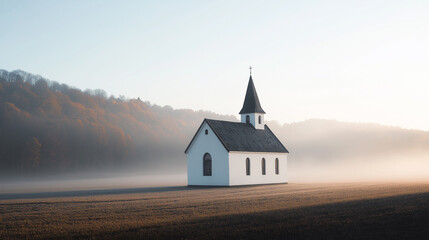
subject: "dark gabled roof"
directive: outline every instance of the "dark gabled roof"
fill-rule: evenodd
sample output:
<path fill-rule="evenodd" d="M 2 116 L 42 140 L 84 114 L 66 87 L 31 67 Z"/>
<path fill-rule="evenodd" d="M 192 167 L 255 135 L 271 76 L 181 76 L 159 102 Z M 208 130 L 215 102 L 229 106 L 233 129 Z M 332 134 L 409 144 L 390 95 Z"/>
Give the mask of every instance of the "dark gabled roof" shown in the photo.
<path fill-rule="evenodd" d="M 227 151 L 263 152 L 267 152 L 288 153 L 288 151 L 270 129 L 265 125 L 264 130 L 256 129 L 251 124 L 247 123 L 223 121 L 218 120 L 204 119 L 204 120 L 197 132 L 184 152 L 186 153 L 203 125 L 205 121 L 217 136 Z"/>
<path fill-rule="evenodd" d="M 260 104 L 259 100 L 253 81 L 251 74 L 249 80 L 249 81 L 243 106 L 239 114 L 254 113 L 261 113 L 265 114 L 265 113 Z"/>

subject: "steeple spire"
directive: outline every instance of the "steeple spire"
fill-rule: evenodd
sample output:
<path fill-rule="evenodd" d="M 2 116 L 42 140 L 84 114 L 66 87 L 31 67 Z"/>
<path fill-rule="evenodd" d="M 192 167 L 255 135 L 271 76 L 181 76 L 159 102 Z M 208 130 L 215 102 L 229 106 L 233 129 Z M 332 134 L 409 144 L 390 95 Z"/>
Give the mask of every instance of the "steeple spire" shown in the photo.
<path fill-rule="evenodd" d="M 254 113 L 260 113 L 265 114 L 265 113 L 260 104 L 258 96 L 253 82 L 252 75 L 250 75 L 249 81 L 243 106 L 239 114 Z M 251 68 L 250 66 L 250 70 L 251 72 Z"/>

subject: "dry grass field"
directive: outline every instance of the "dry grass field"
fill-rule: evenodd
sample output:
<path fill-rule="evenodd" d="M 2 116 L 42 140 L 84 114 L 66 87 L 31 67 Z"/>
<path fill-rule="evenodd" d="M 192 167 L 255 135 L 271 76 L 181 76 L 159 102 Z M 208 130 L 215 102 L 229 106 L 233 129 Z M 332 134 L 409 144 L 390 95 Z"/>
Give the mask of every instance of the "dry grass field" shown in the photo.
<path fill-rule="evenodd" d="M 358 183 L 336 184 L 300 184 L 294 183 L 279 185 L 220 188 L 198 188 L 176 187 L 142 188 L 31 194 L 0 194 L 0 239 L 429 239 L 429 182 L 419 183 Z"/>

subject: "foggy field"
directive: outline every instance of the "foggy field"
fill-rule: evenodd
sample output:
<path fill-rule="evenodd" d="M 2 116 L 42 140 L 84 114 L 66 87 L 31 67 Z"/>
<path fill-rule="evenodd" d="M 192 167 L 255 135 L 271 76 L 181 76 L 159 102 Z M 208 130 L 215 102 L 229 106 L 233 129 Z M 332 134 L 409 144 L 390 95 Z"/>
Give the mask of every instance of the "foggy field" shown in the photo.
<path fill-rule="evenodd" d="M 156 187 L 146 188 L 127 188 L 98 191 L 72 191 L 54 198 L 50 194 L 26 195 L 0 194 L 0 235 L 0 239 L 53 239 L 76 238 L 111 239 L 125 238 L 130 239 L 215 239 L 224 238 L 247 239 L 360 239 L 364 238 L 381 239 L 423 239 L 429 236 L 429 181 L 418 183 L 390 183 L 300 184 L 296 183 L 277 185 L 219 188 Z"/>

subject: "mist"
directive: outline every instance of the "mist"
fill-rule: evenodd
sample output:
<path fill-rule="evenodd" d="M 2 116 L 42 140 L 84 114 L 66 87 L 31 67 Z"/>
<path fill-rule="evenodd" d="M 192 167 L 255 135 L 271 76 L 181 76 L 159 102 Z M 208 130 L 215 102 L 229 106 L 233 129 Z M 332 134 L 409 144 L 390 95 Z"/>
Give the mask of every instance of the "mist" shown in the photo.
<path fill-rule="evenodd" d="M 43 191 L 84 187 L 89 188 L 130 187 L 164 185 L 186 185 L 186 161 L 184 151 L 192 137 L 204 118 L 238 121 L 235 116 L 222 115 L 207 111 L 196 111 L 188 109 L 173 109 L 168 106 L 161 106 L 139 99 L 127 99 L 123 97 L 108 96 L 103 90 L 81 90 L 22 71 L 8 72 L 0 69 L 0 179 L 2 191 Z M 429 180 L 429 133 L 425 131 L 406 129 L 369 123 L 348 123 L 331 120 L 312 119 L 298 123 L 280 124 L 274 121 L 267 122 L 269 126 L 290 152 L 288 159 L 288 182 L 394 181 Z"/>
<path fill-rule="evenodd" d="M 332 120 L 311 119 L 303 122 L 280 125 L 275 122 L 267 123 L 287 146 L 290 153 L 288 157 L 288 175 L 290 181 L 308 182 L 381 181 L 412 181 L 429 180 L 429 132 L 425 131 L 407 129 L 371 123 L 351 123 Z"/>
<path fill-rule="evenodd" d="M 209 112 L 187 110 L 189 109 L 175 110 L 168 106 L 161 107 L 138 99 L 130 99 L 110 97 L 102 90 L 89 90 L 83 91 L 21 71 L 7 72 L 1 70 L 0 75 L 0 160 L 0 171 L 2 178 L 43 178 L 55 175 L 60 176 L 85 173 L 89 176 L 93 174 L 124 172 L 137 169 L 144 174 L 153 174 L 170 169 L 180 172 L 186 171 L 184 151 L 187 143 L 204 117 L 228 120 L 235 120 L 233 116 L 224 116 Z"/>

